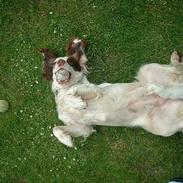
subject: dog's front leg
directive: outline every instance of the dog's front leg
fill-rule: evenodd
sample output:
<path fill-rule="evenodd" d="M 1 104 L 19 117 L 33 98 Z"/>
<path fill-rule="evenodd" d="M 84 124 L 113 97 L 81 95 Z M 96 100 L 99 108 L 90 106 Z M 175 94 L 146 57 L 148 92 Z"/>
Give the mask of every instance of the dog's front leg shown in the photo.
<path fill-rule="evenodd" d="M 65 109 L 68 110 L 76 109 L 77 110 L 85 109 L 87 107 L 87 103 L 85 101 L 84 102 L 80 96 L 68 95 L 69 94 L 65 95 L 64 95 L 61 100 L 61 106 L 64 111 Z"/>
<path fill-rule="evenodd" d="M 79 137 L 81 136 L 85 138 L 83 139 L 85 139 L 94 132 L 96 131 L 90 126 L 83 125 L 79 124 L 70 124 L 72 125 L 62 126 L 57 126 L 53 128 L 53 133 L 55 137 L 57 137 L 58 140 L 65 145 L 69 147 L 73 147 L 74 145 L 72 139 L 72 137 Z"/>
<path fill-rule="evenodd" d="M 69 90 L 67 94 L 75 95 L 77 96 L 81 96 L 81 98 L 85 100 L 94 99 L 94 98 L 96 99 L 102 97 L 100 96 L 104 96 L 103 95 L 102 89 L 97 86 L 93 84 L 79 84 L 81 85 L 74 86 Z"/>

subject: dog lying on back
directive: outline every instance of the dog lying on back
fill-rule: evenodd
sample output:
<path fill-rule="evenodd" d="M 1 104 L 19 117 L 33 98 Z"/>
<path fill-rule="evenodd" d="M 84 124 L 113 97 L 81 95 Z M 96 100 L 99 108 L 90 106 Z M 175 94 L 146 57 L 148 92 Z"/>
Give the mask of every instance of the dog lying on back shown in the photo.
<path fill-rule="evenodd" d="M 140 69 L 137 75 L 137 81 L 130 83 L 117 83 L 115 84 L 105 83 L 98 85 L 90 83 L 87 79 L 87 64 L 86 66 L 87 59 L 85 52 L 86 43 L 79 39 L 74 39 L 69 42 L 69 46 L 67 50 L 67 56 L 47 59 L 52 61 L 53 74 L 52 79 L 52 90 L 55 96 L 56 106 L 57 106 L 58 118 L 65 124 L 62 126 L 57 126 L 53 128 L 53 133 L 58 139 L 62 143 L 69 147 L 74 147 L 72 137 L 82 137 L 86 138 L 94 132 L 93 125 L 118 126 L 140 127 L 156 135 L 167 136 L 173 135 L 175 133 L 183 130 L 183 109 L 182 92 L 177 92 L 181 88 L 182 78 L 181 71 L 179 71 L 179 67 L 175 64 L 177 57 L 180 57 L 177 52 L 173 52 L 171 59 L 172 65 L 148 64 L 140 68 Z M 173 88 L 173 92 L 177 91 L 176 95 L 172 94 L 173 95 L 164 96 L 165 91 L 170 90 L 171 92 Z"/>

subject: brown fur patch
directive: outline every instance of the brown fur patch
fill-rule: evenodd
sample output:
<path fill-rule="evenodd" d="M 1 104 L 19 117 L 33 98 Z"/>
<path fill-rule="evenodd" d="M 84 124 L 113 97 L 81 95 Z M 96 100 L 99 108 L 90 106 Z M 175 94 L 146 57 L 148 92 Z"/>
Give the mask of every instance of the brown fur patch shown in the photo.
<path fill-rule="evenodd" d="M 84 53 L 84 51 L 86 48 L 88 44 L 86 40 L 81 40 L 81 42 L 75 43 L 74 42 L 75 39 L 80 39 L 78 38 L 74 38 L 70 40 L 68 44 L 66 49 L 67 53 L 68 56 L 72 56 L 73 57 L 80 63 L 81 58 Z"/>
<path fill-rule="evenodd" d="M 182 54 L 181 53 L 177 51 L 177 55 L 179 63 L 180 62 L 182 62 Z"/>
<path fill-rule="evenodd" d="M 57 55 L 50 50 L 46 48 L 42 48 L 39 50 L 43 55 L 44 56 L 43 63 L 43 77 L 48 80 L 52 80 L 53 68 L 54 62 L 57 57 Z"/>
<path fill-rule="evenodd" d="M 80 65 L 74 57 L 70 57 L 67 59 L 67 63 L 71 66 L 72 66 L 75 71 L 81 71 L 82 70 Z"/>
<path fill-rule="evenodd" d="M 80 39 L 78 38 L 72 38 L 68 43 L 66 47 L 66 51 L 68 56 L 70 56 L 76 53 L 78 50 L 76 47 L 76 45 L 73 41 L 76 39 Z M 88 45 L 88 42 L 85 40 L 81 40 L 81 45 L 83 49 L 84 51 Z"/>

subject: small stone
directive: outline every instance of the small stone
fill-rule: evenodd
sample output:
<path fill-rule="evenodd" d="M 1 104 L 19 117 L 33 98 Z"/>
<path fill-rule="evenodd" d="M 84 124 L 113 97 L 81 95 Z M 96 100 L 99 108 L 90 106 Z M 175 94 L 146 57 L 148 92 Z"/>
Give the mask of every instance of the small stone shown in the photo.
<path fill-rule="evenodd" d="M 9 103 L 5 100 L 0 100 L 0 112 L 6 112 L 7 111 L 9 107 Z"/>

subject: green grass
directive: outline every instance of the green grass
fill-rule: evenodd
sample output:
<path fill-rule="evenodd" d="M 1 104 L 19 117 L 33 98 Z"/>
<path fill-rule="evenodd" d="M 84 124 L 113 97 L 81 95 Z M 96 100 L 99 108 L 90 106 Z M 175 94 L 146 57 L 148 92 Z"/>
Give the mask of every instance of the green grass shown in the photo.
<path fill-rule="evenodd" d="M 42 58 L 37 49 L 43 47 L 47 47 L 56 51 L 61 55 L 65 55 L 65 45 L 70 37 L 77 36 L 88 39 L 89 44 L 87 55 L 89 59 L 88 64 L 91 68 L 89 78 L 93 83 L 110 82 L 131 82 L 141 64 L 153 62 L 168 63 L 171 52 L 175 49 L 183 51 L 182 39 L 183 35 L 183 1 L 173 0 L 131 0 L 108 0 L 104 1 L 90 0 L 61 0 L 13 0 L 0 0 L 1 14 L 1 33 L 0 60 L 0 99 L 7 99 L 10 103 L 10 111 L 0 115 L 0 182 L 5 183 L 86 183 L 161 183 L 166 182 L 175 176 L 183 176 L 183 134 L 179 133 L 171 137 L 166 138 L 155 136 L 141 129 L 96 127 L 98 133 L 91 136 L 84 143 L 80 138 L 75 140 L 78 149 L 71 149 L 62 145 L 52 135 L 52 127 L 61 123 L 58 119 L 55 107 L 54 97 L 49 83 L 42 78 Z"/>

